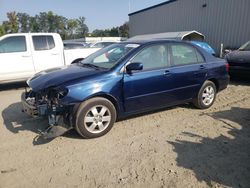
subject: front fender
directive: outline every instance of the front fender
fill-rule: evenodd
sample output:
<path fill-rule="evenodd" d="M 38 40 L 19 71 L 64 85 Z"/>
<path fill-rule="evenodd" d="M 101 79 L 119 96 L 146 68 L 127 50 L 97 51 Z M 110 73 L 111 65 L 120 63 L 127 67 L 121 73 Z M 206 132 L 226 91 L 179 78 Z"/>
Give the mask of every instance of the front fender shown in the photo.
<path fill-rule="evenodd" d="M 99 96 L 104 95 L 111 96 L 118 101 L 122 101 L 122 75 L 115 75 L 108 78 L 97 80 L 95 81 L 83 82 L 72 85 L 67 86 L 68 92 L 68 93 L 65 97 L 60 100 L 61 105 L 72 105 L 83 102 L 84 101 L 95 96 Z"/>

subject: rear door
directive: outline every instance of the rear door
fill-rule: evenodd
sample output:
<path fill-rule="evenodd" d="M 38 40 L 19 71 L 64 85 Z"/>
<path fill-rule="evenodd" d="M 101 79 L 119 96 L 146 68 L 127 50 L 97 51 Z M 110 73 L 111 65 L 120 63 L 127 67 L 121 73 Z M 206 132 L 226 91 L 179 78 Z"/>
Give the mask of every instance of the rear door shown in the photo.
<path fill-rule="evenodd" d="M 35 71 L 38 72 L 47 69 L 62 66 L 64 63 L 64 61 L 62 57 L 63 47 L 63 45 L 59 45 L 57 42 L 56 38 L 52 35 L 46 34 L 48 35 L 32 35 L 33 52 L 33 56 L 35 68 Z"/>
<path fill-rule="evenodd" d="M 143 64 L 143 70 L 135 72 L 129 73 L 128 72 L 124 74 L 124 92 L 123 90 L 125 109 L 127 112 L 140 111 L 144 109 L 149 109 L 161 106 L 164 106 L 173 102 L 171 92 L 174 86 L 173 82 L 173 78 L 169 71 L 170 65 L 170 60 L 168 54 L 168 48 L 167 44 L 159 44 L 153 45 L 146 47 L 130 60 L 130 63 L 138 63 L 138 62 Z"/>
<path fill-rule="evenodd" d="M 0 65 L 1 63 L 0 72 L 0 80 L 1 82 L 15 80 L 22 80 L 27 78 L 34 74 L 34 67 L 32 59 L 31 50 L 29 44 L 29 40 L 27 36 L 23 35 L 18 35 L 12 36 L 10 35 L 5 38 L 3 38 L 0 42 Z"/>
<path fill-rule="evenodd" d="M 197 95 L 201 86 L 204 82 L 206 80 L 207 70 L 207 65 L 206 65 L 204 57 L 202 55 L 197 49 L 190 45 L 181 43 L 171 43 L 170 45 L 169 43 L 170 49 L 169 48 L 170 53 L 171 61 L 172 66 L 171 71 L 175 86 L 175 88 L 173 91 L 173 95 L 177 97 L 176 98 L 175 100 L 182 101 L 190 99 Z"/>

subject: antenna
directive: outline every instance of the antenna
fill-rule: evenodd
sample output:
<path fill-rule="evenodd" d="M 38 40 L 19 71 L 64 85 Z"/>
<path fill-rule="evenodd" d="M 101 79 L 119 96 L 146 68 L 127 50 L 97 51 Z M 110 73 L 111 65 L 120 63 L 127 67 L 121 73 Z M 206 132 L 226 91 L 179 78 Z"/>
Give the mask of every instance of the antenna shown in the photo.
<path fill-rule="evenodd" d="M 131 0 L 128 0 L 128 4 L 129 14 L 131 11 Z"/>

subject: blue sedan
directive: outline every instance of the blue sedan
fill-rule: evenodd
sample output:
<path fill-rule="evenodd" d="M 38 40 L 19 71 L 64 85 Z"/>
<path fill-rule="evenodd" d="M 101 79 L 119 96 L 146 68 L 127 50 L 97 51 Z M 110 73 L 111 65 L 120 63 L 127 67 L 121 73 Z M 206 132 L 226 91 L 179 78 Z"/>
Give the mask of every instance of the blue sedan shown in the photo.
<path fill-rule="evenodd" d="M 207 52 L 202 48 L 189 42 L 166 40 L 152 40 L 150 41 L 133 41 L 117 43 L 102 49 L 88 57 L 80 63 L 64 67 L 44 71 L 37 74 L 27 81 L 31 90 L 22 94 L 22 100 L 24 111 L 33 116 L 43 116 L 49 119 L 49 127 L 42 133 L 45 138 L 51 138 L 62 134 L 66 131 L 73 128 L 84 138 L 94 138 L 99 137 L 109 132 L 117 119 L 126 117 L 130 115 L 167 107 L 185 103 L 193 103 L 197 108 L 204 109 L 209 108 L 214 103 L 217 93 L 227 87 L 229 81 L 228 70 L 228 65 L 225 60 L 217 58 Z"/>

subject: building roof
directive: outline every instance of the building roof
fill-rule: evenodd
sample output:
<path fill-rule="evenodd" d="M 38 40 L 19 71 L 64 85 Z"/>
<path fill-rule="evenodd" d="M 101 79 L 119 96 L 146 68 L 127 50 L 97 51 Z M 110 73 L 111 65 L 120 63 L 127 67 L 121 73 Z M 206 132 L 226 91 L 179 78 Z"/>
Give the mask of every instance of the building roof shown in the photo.
<path fill-rule="evenodd" d="M 156 5 L 140 10 L 129 14 L 127 15 L 131 16 L 135 14 L 143 12 L 157 7 L 167 4 L 177 1 L 178 0 L 169 0 L 167 1 Z"/>
<path fill-rule="evenodd" d="M 204 35 L 196 31 L 181 31 L 177 32 L 169 32 L 153 34 L 138 35 L 131 38 L 128 40 L 141 40 L 158 39 L 173 39 L 182 40 L 186 37 L 190 35 L 191 37 L 191 35 L 195 35 L 202 39 L 206 38 L 205 37 Z"/>

